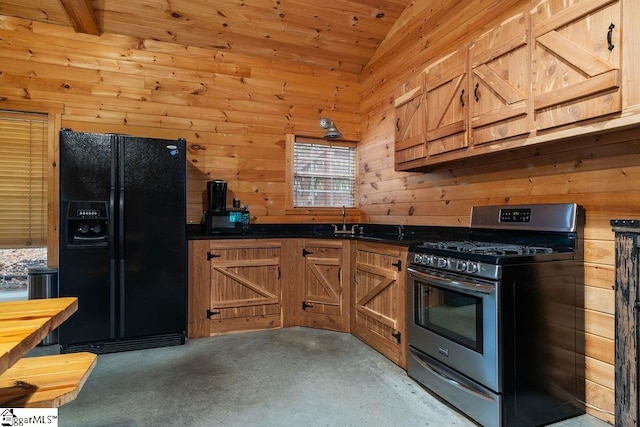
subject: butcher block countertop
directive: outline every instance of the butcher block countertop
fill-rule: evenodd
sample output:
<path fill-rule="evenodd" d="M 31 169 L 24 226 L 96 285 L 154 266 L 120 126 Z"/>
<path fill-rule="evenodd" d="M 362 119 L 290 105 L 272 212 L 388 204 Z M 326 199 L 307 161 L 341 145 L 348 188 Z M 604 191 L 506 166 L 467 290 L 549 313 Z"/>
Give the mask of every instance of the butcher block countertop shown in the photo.
<path fill-rule="evenodd" d="M 24 355 L 40 343 L 47 335 L 61 324 L 77 310 L 78 304 L 77 298 L 53 298 L 33 300 L 4 302 L 0 303 L 0 407 L 57 407 L 72 400 L 76 397 L 96 363 L 96 355 L 91 353 L 79 353 L 23 358 Z"/>

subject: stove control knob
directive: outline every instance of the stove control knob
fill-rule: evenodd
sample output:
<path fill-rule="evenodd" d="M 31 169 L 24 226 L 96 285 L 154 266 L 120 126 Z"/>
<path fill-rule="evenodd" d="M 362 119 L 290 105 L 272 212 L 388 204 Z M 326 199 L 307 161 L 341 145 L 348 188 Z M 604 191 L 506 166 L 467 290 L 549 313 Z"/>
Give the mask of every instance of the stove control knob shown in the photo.
<path fill-rule="evenodd" d="M 455 264 L 455 270 L 459 272 L 464 272 L 467 268 L 467 262 L 465 261 L 457 260 Z"/>
<path fill-rule="evenodd" d="M 478 270 L 478 264 L 474 262 L 468 262 L 466 268 L 466 272 L 472 274 L 477 272 Z"/>
<path fill-rule="evenodd" d="M 442 257 L 434 257 L 437 267 L 442 268 L 448 267 L 449 261 L 447 258 Z"/>
<path fill-rule="evenodd" d="M 414 254 L 414 262 L 417 263 L 422 263 L 422 256 L 423 255 L 415 253 L 417 254 Z"/>
<path fill-rule="evenodd" d="M 432 265 L 433 263 L 433 258 L 435 258 L 431 255 L 424 255 L 423 260 L 423 264 L 428 265 Z"/>

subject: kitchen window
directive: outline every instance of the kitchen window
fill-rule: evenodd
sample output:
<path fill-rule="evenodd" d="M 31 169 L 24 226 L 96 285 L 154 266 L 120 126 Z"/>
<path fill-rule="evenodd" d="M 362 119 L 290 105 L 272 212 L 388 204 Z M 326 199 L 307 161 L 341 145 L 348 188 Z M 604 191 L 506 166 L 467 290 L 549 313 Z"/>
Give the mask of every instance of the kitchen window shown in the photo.
<path fill-rule="evenodd" d="M 12 113 L 0 113 L 0 199 L 4 200 L 0 213 L 0 247 L 7 248 L 46 246 L 47 236 L 47 174 L 46 165 L 48 145 L 48 120 L 47 115 Z"/>
<path fill-rule="evenodd" d="M 291 197 L 291 208 L 350 208 L 355 207 L 355 181 L 356 166 L 355 143 L 338 141 L 327 141 L 323 139 L 300 137 L 291 138 L 289 150 L 290 156 L 289 166 Z"/>
<path fill-rule="evenodd" d="M 47 114 L 39 114 L 12 112 L 0 112 L 0 199 L 3 203 L 0 207 L 0 299 L 26 299 L 27 269 L 33 266 L 47 266 L 48 201 L 48 184 L 49 179 L 47 167 L 49 128 L 49 119 Z"/>

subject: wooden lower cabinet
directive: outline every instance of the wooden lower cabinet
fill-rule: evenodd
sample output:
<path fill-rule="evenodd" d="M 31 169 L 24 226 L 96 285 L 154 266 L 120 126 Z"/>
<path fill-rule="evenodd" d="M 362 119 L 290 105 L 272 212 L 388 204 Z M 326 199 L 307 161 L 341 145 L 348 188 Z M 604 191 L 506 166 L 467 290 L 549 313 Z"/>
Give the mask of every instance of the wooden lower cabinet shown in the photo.
<path fill-rule="evenodd" d="M 295 326 L 311 327 L 351 333 L 406 370 L 405 272 L 407 249 L 396 245 L 351 241 L 347 239 L 313 239 L 255 239 L 189 240 L 189 283 L 188 338 L 194 338 L 232 332 Z"/>
<path fill-rule="evenodd" d="M 331 239 L 294 239 L 292 243 L 291 254 L 287 261 L 294 265 L 288 285 L 291 296 L 291 316 L 293 325 L 311 327 L 345 332 L 349 332 L 349 298 L 350 292 L 349 281 L 350 275 L 349 270 L 350 242 L 345 240 Z"/>
<path fill-rule="evenodd" d="M 282 327 L 282 316 L 281 257 L 282 241 L 277 239 L 238 239 L 236 240 L 209 240 L 189 242 L 189 320 L 188 334 L 189 338 L 213 335 L 221 333 Z"/>
<path fill-rule="evenodd" d="M 405 272 L 407 253 L 407 249 L 399 246 L 383 244 L 374 244 L 366 242 L 356 242 L 355 247 L 352 290 L 351 325 L 351 333 L 378 351 L 406 370 L 406 288 Z"/>
<path fill-rule="evenodd" d="M 209 264 L 207 260 L 207 254 L 210 244 L 210 240 L 188 240 L 188 287 L 187 298 L 188 300 L 187 338 L 197 338 L 209 336 L 209 323 L 207 317 L 207 311 L 209 307 L 210 277 Z"/>

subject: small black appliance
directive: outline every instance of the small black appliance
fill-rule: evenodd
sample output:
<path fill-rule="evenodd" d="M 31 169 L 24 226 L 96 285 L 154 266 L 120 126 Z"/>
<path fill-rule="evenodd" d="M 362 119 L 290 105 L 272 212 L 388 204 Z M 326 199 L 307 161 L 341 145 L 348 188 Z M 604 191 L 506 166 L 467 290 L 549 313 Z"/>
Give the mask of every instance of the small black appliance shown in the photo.
<path fill-rule="evenodd" d="M 234 207 L 228 210 L 226 205 L 227 195 L 227 183 L 223 180 L 213 180 L 207 182 L 208 209 L 205 213 L 204 218 L 205 234 L 232 233 L 241 233 L 247 230 L 249 222 L 249 212 L 246 204 L 243 208 L 239 208 L 239 200 L 234 198 Z"/>
<path fill-rule="evenodd" d="M 217 213 L 225 211 L 226 209 L 227 183 L 222 180 L 213 180 L 207 182 L 208 206 L 208 211 Z"/>
<path fill-rule="evenodd" d="M 208 234 L 235 233 L 242 233 L 248 231 L 249 219 L 249 212 L 246 207 L 238 209 L 236 208 L 229 209 L 219 212 L 209 211 L 205 213 L 205 233 Z"/>

